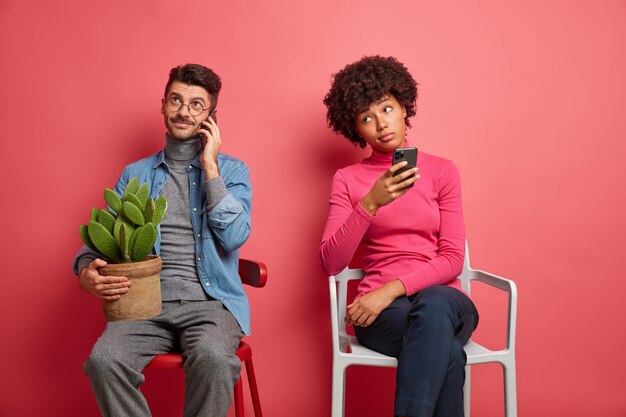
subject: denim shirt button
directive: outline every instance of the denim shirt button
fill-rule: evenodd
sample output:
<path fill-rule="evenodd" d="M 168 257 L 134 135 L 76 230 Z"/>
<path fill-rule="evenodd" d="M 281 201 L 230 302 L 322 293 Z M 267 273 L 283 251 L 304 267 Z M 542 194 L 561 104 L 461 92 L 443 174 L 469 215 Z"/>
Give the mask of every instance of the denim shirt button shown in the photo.
<path fill-rule="evenodd" d="M 193 211 L 196 212 L 197 210 L 197 208 L 193 208 Z"/>

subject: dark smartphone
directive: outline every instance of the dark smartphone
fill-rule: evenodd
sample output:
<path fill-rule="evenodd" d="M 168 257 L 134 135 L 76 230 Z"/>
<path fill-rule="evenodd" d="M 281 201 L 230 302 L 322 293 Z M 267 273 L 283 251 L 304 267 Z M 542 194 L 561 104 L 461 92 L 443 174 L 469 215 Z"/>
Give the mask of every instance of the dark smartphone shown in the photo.
<path fill-rule="evenodd" d="M 216 110 L 215 106 L 210 112 L 207 118 L 207 122 L 209 118 L 209 117 L 213 118 L 214 122 L 217 124 Z"/>
<path fill-rule="evenodd" d="M 216 110 L 215 106 L 210 112 L 205 121 L 208 122 L 210 117 L 212 117 L 215 123 L 217 124 Z M 201 134 L 197 137 L 202 138 L 205 135 Z M 202 127 L 202 128 L 206 128 L 203 124 Z M 204 141 L 202 147 L 204 148 Z"/>
<path fill-rule="evenodd" d="M 418 151 L 416 147 L 411 147 L 407 148 L 398 148 L 394 150 L 392 160 L 392 166 L 402 161 L 407 161 L 407 165 L 404 166 L 394 173 L 394 177 L 395 176 L 412 168 L 416 167 L 417 157 Z M 412 183 L 409 188 L 414 185 Z"/>

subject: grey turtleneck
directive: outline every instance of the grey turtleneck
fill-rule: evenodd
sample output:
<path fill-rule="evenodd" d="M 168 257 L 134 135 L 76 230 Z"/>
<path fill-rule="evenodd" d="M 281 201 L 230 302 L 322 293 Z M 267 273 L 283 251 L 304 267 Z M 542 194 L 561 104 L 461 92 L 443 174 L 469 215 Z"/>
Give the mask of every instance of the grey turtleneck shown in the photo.
<path fill-rule="evenodd" d="M 163 262 L 163 268 L 161 272 L 161 289 L 163 301 L 180 300 L 205 300 L 210 298 L 203 289 L 199 280 L 196 268 L 195 239 L 191 222 L 189 203 L 190 180 L 187 173 L 191 163 L 201 150 L 201 141 L 197 139 L 182 141 L 173 139 L 166 135 L 165 161 L 170 173 L 170 177 L 163 189 L 162 193 L 168 201 L 168 210 L 161 224 L 161 255 Z M 205 183 L 208 211 L 216 206 L 227 194 L 227 190 L 220 176 Z"/>

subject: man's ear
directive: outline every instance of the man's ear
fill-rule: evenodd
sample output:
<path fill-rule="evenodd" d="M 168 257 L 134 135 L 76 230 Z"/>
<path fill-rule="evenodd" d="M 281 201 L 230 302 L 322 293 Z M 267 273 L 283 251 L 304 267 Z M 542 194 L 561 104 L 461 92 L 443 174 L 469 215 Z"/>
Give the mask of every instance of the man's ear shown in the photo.
<path fill-rule="evenodd" d="M 165 100 L 163 97 L 161 100 L 161 114 L 165 114 Z"/>

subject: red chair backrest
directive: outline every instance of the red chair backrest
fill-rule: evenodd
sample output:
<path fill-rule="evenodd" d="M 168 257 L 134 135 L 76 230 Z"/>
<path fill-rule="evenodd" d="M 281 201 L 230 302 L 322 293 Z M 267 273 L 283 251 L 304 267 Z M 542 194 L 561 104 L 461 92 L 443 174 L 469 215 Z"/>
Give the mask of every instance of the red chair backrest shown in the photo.
<path fill-rule="evenodd" d="M 239 259 L 239 274 L 243 284 L 249 285 L 253 287 L 260 288 L 265 287 L 267 280 L 267 269 L 264 263 L 252 260 L 244 259 Z"/>

